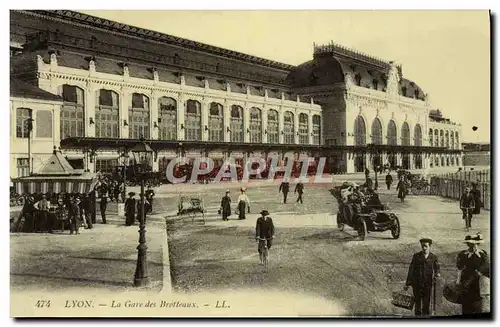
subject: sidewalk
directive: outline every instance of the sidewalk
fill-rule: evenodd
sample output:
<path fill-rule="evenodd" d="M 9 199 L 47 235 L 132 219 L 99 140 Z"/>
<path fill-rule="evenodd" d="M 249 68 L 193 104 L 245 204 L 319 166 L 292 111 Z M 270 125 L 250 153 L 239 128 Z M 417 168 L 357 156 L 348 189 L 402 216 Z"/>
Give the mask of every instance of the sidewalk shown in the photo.
<path fill-rule="evenodd" d="M 137 258 L 138 235 L 138 224 L 128 227 L 124 225 L 124 219 L 114 216 L 108 216 L 108 225 L 100 224 L 100 216 L 92 229 L 81 229 L 81 235 L 69 235 L 69 231 L 62 232 L 58 231 L 53 234 L 43 233 L 11 233 L 10 238 L 11 288 L 12 292 L 26 290 L 35 291 L 88 290 L 125 291 L 134 289 L 133 283 Z M 153 216 L 148 220 L 146 232 L 149 275 L 151 284 L 148 290 L 159 292 L 162 288 L 170 289 L 170 278 L 168 254 L 168 248 L 163 248 L 166 243 L 166 230 L 164 220 Z"/>

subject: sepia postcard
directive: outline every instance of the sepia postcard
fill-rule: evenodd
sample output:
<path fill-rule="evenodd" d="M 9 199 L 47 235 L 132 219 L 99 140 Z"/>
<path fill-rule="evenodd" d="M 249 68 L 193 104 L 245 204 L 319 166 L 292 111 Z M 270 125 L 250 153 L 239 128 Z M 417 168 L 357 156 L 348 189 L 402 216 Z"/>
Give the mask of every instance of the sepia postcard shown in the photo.
<path fill-rule="evenodd" d="M 338 318 L 491 317 L 490 288 L 491 246 L 490 11 L 170 11 L 10 10 L 10 317 L 331 317 Z"/>

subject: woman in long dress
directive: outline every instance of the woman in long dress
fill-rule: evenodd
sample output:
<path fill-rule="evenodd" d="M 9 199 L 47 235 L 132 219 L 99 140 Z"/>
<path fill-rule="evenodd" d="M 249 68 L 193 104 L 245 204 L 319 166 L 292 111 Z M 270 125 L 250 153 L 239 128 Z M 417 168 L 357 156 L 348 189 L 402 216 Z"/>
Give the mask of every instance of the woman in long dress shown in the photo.
<path fill-rule="evenodd" d="M 248 196 L 246 194 L 246 190 L 245 188 L 241 188 L 241 193 L 239 197 L 238 198 L 238 206 L 239 220 L 246 219 L 246 211 L 250 209 L 250 204 Z"/>

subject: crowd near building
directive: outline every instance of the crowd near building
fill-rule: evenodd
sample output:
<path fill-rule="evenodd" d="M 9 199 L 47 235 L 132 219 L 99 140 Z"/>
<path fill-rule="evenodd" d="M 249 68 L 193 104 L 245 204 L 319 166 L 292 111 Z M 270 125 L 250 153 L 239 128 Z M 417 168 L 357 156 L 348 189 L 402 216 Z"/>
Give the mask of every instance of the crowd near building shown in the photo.
<path fill-rule="evenodd" d="M 373 57 L 335 44 L 314 45 L 312 60 L 298 66 L 289 65 L 67 10 L 47 11 L 13 10 L 10 17 L 11 72 L 11 177 L 24 176 L 38 169 L 52 155 L 54 146 L 60 147 L 73 167 L 94 172 L 111 172 L 115 166 L 126 163 L 130 146 L 142 137 L 148 140 L 155 153 L 151 166 L 154 171 L 163 171 L 172 158 L 181 156 L 191 160 L 205 155 L 220 164 L 230 156 L 242 162 L 249 156 L 266 158 L 291 156 L 297 159 L 327 157 L 327 166 L 332 173 L 359 172 L 385 164 L 406 169 L 419 169 L 462 165 L 461 142 L 461 126 L 443 117 L 440 111 L 431 107 L 428 96 L 416 83 L 404 78 L 401 64 Z"/>

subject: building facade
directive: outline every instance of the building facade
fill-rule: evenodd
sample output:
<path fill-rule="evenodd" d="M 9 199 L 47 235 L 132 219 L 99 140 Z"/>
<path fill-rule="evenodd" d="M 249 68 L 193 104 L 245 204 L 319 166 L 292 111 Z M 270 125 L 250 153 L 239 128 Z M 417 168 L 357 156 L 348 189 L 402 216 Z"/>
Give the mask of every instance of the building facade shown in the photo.
<path fill-rule="evenodd" d="M 193 158 L 205 155 L 219 162 L 230 155 L 242 159 L 249 155 L 265 157 L 291 155 L 296 157 L 328 155 L 330 166 L 339 172 L 356 172 L 385 163 L 410 169 L 434 167 L 433 157 L 427 148 L 434 145 L 425 131 L 446 129 L 443 122 L 431 121 L 431 108 L 423 91 L 414 83 L 403 78 L 401 67 L 333 44 L 314 47 L 314 60 L 296 67 L 70 11 L 54 11 L 11 11 L 11 75 L 62 99 L 62 105 L 53 107 L 50 148 L 34 146 L 38 152 L 51 155 L 53 146 L 63 145 L 66 155 L 73 166 L 94 171 L 110 171 L 112 167 L 127 160 L 123 152 L 108 140 L 136 140 L 142 137 L 156 142 L 154 170 L 163 170 L 171 159 L 180 155 Z M 443 152 L 444 146 L 438 142 L 435 156 L 450 158 L 449 165 L 460 165 L 459 148 L 450 148 L 450 153 Z M 379 152 L 375 155 L 356 150 L 368 144 L 399 146 L 401 150 Z M 171 147 L 171 143 L 191 145 L 186 151 Z M 459 124 L 452 131 L 460 133 Z M 80 138 L 88 141 L 83 147 Z M 459 144 L 457 136 L 452 143 Z"/>

